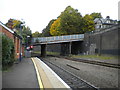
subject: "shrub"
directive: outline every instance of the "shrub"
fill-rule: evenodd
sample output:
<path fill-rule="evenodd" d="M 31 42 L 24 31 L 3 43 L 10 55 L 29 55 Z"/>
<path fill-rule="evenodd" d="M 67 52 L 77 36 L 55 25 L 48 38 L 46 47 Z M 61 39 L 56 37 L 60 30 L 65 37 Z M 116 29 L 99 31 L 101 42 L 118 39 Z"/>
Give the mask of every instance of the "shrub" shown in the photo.
<path fill-rule="evenodd" d="M 3 69 L 13 64 L 14 60 L 15 60 L 14 53 L 14 44 L 12 40 L 13 39 L 11 39 L 6 36 L 2 34 L 2 63 Z"/>

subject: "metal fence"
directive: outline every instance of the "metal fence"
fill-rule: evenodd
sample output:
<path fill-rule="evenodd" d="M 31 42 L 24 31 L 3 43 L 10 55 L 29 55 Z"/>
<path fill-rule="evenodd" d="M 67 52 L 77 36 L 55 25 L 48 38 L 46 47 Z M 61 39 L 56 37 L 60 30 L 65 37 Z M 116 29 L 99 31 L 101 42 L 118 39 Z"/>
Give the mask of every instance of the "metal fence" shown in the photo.
<path fill-rule="evenodd" d="M 46 37 L 33 38 L 33 42 L 38 43 L 36 42 L 41 43 L 39 42 L 43 43 L 41 42 L 47 42 L 60 41 L 64 41 L 69 40 L 67 41 L 72 40 L 79 40 L 80 38 L 80 40 L 84 38 L 84 34 L 78 34 L 76 35 L 70 35 L 60 36 Z"/>

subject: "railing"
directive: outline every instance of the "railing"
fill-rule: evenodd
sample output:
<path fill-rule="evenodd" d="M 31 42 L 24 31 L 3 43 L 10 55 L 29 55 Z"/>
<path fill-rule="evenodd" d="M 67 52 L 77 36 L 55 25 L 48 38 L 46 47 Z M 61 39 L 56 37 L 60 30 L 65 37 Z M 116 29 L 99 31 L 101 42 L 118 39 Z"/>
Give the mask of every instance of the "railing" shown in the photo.
<path fill-rule="evenodd" d="M 78 34 L 76 35 L 70 35 L 60 36 L 46 37 L 33 38 L 33 42 L 38 43 L 46 42 L 50 42 L 63 41 L 69 41 L 76 40 L 80 40 L 84 38 L 84 34 Z"/>

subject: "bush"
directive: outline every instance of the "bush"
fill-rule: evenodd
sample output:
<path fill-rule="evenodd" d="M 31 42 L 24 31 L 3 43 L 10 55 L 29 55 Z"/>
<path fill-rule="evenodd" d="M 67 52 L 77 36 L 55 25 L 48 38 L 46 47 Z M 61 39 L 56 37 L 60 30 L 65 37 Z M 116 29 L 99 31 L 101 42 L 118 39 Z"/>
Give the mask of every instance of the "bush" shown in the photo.
<path fill-rule="evenodd" d="M 13 40 L 4 35 L 2 35 L 2 63 L 3 69 L 13 64 L 14 60 L 15 60 L 14 53 L 14 45 Z"/>

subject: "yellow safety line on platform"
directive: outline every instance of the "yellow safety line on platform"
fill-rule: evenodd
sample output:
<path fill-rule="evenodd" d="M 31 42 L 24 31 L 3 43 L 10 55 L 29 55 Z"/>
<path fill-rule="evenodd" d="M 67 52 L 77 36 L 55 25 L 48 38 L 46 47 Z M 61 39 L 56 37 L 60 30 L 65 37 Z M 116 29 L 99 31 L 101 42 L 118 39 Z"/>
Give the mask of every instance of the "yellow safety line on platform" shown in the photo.
<path fill-rule="evenodd" d="M 39 86 L 41 90 L 44 90 L 43 87 L 44 89 L 42 81 L 39 74 L 36 64 L 33 58 L 31 58 L 34 64 L 37 75 Z"/>

